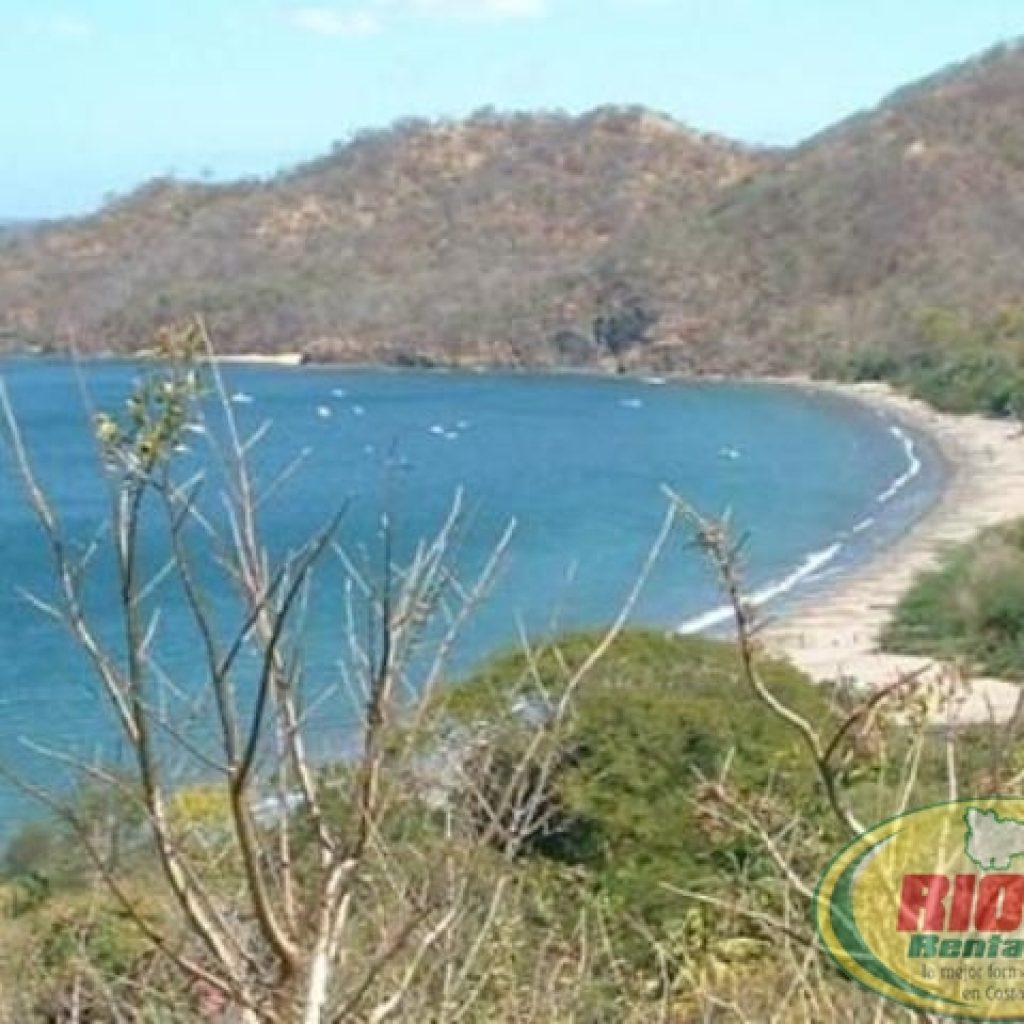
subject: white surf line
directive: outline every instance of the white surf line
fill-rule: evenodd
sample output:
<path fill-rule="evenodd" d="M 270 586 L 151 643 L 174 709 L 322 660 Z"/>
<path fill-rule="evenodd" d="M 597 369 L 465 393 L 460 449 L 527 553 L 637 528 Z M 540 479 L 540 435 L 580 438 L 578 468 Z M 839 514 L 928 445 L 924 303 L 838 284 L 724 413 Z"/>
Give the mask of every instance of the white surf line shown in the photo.
<path fill-rule="evenodd" d="M 748 597 L 748 602 L 757 607 L 785 594 L 817 574 L 819 570 L 833 560 L 845 546 L 838 540 L 829 547 L 810 553 L 795 570 L 778 582 L 768 584 Z M 889 428 L 891 434 L 900 442 L 907 457 L 907 469 L 883 492 L 875 500 L 880 504 L 886 504 L 921 473 L 922 467 L 913 438 L 899 426 L 893 425 Z M 676 630 L 681 635 L 690 635 L 703 632 L 728 620 L 733 614 L 732 606 L 719 606 L 685 621 Z M 858 535 L 872 528 L 878 522 L 874 516 L 867 516 L 850 529 L 850 535 Z"/>
<path fill-rule="evenodd" d="M 887 414 L 890 423 L 902 421 L 915 439 L 927 438 L 937 451 L 944 469 L 935 501 L 914 522 L 902 538 L 878 550 L 813 603 L 789 610 L 761 636 L 768 652 L 788 659 L 816 682 L 855 679 L 866 688 L 886 687 L 906 673 L 926 671 L 929 681 L 943 680 L 946 665 L 931 658 L 893 654 L 880 650 L 880 637 L 900 600 L 921 572 L 934 568 L 951 546 L 971 540 L 982 529 L 1024 515 L 1024 434 L 1015 423 L 979 416 L 941 413 L 882 384 L 813 384 L 813 388 L 864 402 Z M 1002 721 L 1011 717 L 1021 690 L 1017 684 L 993 678 L 974 678 L 963 698 L 931 709 L 935 720 L 955 723 Z"/>
<path fill-rule="evenodd" d="M 862 533 L 870 529 L 877 523 L 876 517 L 868 516 L 853 526 L 850 532 L 854 535 Z"/>
<path fill-rule="evenodd" d="M 878 496 L 876 500 L 878 504 L 885 504 L 898 494 L 902 489 L 920 473 L 922 465 L 918 457 L 913 439 L 899 426 L 890 426 L 890 433 L 900 441 L 907 458 L 908 467 L 906 471 L 895 479 L 889 487 Z"/>
<path fill-rule="evenodd" d="M 828 547 L 811 553 L 805 557 L 798 567 L 780 580 L 770 583 L 757 590 L 746 599 L 748 603 L 756 607 L 767 603 L 789 592 L 837 557 L 844 545 L 840 542 L 836 542 Z M 733 607 L 722 605 L 685 621 L 675 631 L 680 635 L 691 635 L 703 632 L 730 619 L 733 614 Z"/>

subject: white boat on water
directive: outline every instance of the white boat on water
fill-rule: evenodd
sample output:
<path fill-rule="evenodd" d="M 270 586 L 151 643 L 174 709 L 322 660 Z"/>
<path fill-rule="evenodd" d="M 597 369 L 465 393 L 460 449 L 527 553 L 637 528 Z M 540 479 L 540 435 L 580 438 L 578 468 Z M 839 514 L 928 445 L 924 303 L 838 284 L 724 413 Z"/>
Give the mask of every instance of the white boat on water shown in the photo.
<path fill-rule="evenodd" d="M 242 391 L 238 391 L 231 395 L 230 400 L 233 404 L 237 404 L 241 405 L 246 404 L 251 404 L 254 402 L 254 398 L 250 395 Z"/>
<path fill-rule="evenodd" d="M 212 358 L 213 363 L 228 365 L 283 366 L 295 367 L 302 366 L 307 360 L 305 355 L 300 352 L 287 352 L 289 353 L 269 354 L 250 353 L 234 354 L 214 354 Z"/>

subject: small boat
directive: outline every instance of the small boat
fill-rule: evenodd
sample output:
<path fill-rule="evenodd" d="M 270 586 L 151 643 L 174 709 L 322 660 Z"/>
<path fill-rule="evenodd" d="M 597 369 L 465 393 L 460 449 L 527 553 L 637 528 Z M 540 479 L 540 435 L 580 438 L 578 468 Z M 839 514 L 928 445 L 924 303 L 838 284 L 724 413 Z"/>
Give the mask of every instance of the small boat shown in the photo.
<path fill-rule="evenodd" d="M 634 409 L 643 407 L 643 401 L 638 398 L 622 399 L 620 403 L 622 407 Z"/>
<path fill-rule="evenodd" d="M 317 407 L 317 414 L 320 418 L 325 419 L 332 417 L 332 410 L 326 406 L 322 405 Z"/>
<path fill-rule="evenodd" d="M 352 411 L 354 415 L 359 416 L 364 416 L 365 410 L 363 406 L 357 404 L 352 407 Z"/>
<path fill-rule="evenodd" d="M 741 457 L 741 452 L 737 448 L 729 446 L 723 446 L 719 451 L 720 457 L 735 461 Z"/>
<path fill-rule="evenodd" d="M 254 402 L 254 398 L 250 395 L 242 391 L 238 391 L 231 395 L 230 400 L 233 404 L 250 404 Z"/>

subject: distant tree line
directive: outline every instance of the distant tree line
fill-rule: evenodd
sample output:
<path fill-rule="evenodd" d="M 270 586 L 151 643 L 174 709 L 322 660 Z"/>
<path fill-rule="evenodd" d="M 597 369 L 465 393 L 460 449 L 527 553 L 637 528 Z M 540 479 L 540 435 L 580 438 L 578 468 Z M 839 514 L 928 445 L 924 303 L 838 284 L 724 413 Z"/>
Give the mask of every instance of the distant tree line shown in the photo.
<path fill-rule="evenodd" d="M 839 369 L 840 375 L 858 380 L 885 380 L 940 409 L 952 412 L 980 412 L 999 417 L 1019 417 L 1024 415 L 1024 305 L 1007 305 L 985 318 L 972 317 L 956 310 L 936 308 L 926 310 L 918 316 L 911 345 L 905 350 L 870 350 L 857 354 Z"/>

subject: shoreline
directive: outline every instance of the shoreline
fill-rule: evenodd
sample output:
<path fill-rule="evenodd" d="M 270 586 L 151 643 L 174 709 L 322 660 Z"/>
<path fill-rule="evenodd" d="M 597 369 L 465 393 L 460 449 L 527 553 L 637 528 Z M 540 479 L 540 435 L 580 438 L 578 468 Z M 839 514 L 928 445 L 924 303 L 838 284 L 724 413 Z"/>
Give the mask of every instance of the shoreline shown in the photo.
<path fill-rule="evenodd" d="M 837 383 L 798 378 L 776 378 L 774 382 L 858 401 L 931 440 L 947 467 L 947 478 L 936 502 L 903 536 L 821 592 L 801 598 L 766 624 L 761 640 L 770 654 L 785 657 L 819 683 L 853 679 L 873 689 L 891 684 L 908 673 L 923 672 L 925 681 L 938 683 L 944 668 L 932 658 L 880 652 L 879 637 L 899 602 L 920 573 L 936 566 L 947 549 L 970 540 L 984 529 L 1024 515 L 1024 432 L 1017 424 L 976 415 L 957 415 L 940 412 L 881 383 Z M 1005 719 L 1012 712 L 1021 688 L 998 679 L 974 678 L 969 689 L 946 713 L 960 723 Z"/>
<path fill-rule="evenodd" d="M 639 370 L 619 375 L 601 367 L 580 368 L 452 366 L 414 367 L 308 360 L 299 352 L 273 354 L 237 353 L 215 356 L 215 364 L 337 371 L 545 374 L 605 378 L 612 380 L 768 384 L 853 401 L 930 440 L 948 471 L 936 501 L 903 535 L 842 574 L 835 582 L 802 595 L 798 587 L 774 613 L 774 602 L 767 604 L 761 641 L 769 654 L 786 658 L 817 682 L 853 679 L 872 689 L 891 684 L 902 676 L 924 670 L 930 681 L 943 673 L 933 658 L 883 653 L 878 648 L 879 635 L 919 573 L 935 567 L 946 549 L 969 541 L 984 529 L 1024 515 L 1024 431 L 1018 424 L 974 414 L 945 414 L 880 382 L 835 382 L 798 375 L 753 375 L 741 377 L 666 372 L 654 379 Z M 995 679 L 975 678 L 969 695 L 957 708 L 958 721 L 978 721 L 1009 717 L 1020 691 L 1018 685 Z M 105 361 L 94 354 L 86 361 Z"/>

